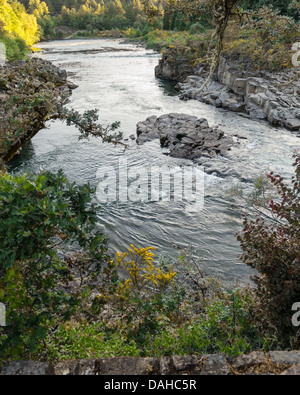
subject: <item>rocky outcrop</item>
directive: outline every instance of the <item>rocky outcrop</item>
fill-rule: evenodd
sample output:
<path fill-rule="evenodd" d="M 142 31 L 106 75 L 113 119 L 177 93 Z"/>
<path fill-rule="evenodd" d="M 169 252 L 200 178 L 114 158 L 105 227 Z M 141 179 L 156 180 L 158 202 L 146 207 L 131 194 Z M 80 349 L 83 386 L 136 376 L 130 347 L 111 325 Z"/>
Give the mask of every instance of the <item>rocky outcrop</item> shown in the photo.
<path fill-rule="evenodd" d="M 194 69 L 193 62 L 187 57 L 183 54 L 178 52 L 176 48 L 171 48 L 170 46 L 159 61 L 158 65 L 155 68 L 155 77 L 163 79 L 173 81 L 182 81 L 189 75 L 193 73 Z"/>
<path fill-rule="evenodd" d="M 56 117 L 58 109 L 67 102 L 73 89 L 77 87 L 67 79 L 67 72 L 55 66 L 50 62 L 37 58 L 32 58 L 27 61 L 17 61 L 0 66 L 0 158 L 6 163 L 17 153 L 19 149 L 29 141 L 38 131 L 45 127 L 45 121 Z"/>
<path fill-rule="evenodd" d="M 227 136 L 220 130 L 216 128 L 210 128 L 206 119 L 199 119 L 196 117 L 185 114 L 171 113 L 159 117 L 153 116 L 148 117 L 145 121 L 137 123 L 137 144 L 142 144 L 148 141 L 158 138 L 162 148 L 168 148 L 170 156 L 179 158 L 192 159 L 211 157 L 218 154 L 223 155 L 229 150 L 234 143 L 233 139 Z"/>
<path fill-rule="evenodd" d="M 230 61 L 223 57 L 220 62 L 218 69 L 214 76 L 214 78 L 202 91 L 201 89 L 206 78 L 206 74 L 202 75 L 201 70 L 195 75 L 189 76 L 184 82 L 177 85 L 180 92 L 180 98 L 184 100 L 190 99 L 194 99 L 233 111 L 247 113 L 253 119 L 267 120 L 274 125 L 284 127 L 293 131 L 300 131 L 300 83 L 299 79 L 286 87 L 286 83 L 294 78 L 298 70 L 292 69 L 284 72 L 272 73 L 265 72 L 255 73 L 247 71 L 242 71 L 234 66 Z"/>
<path fill-rule="evenodd" d="M 10 362 L 3 367 L 0 375 L 84 375 L 117 376 L 136 375 L 152 376 L 177 375 L 255 375 L 300 375 L 300 351 L 273 351 L 268 353 L 260 352 L 253 352 L 249 354 L 236 357 L 227 357 L 222 354 L 213 354 L 200 356 L 188 355 L 156 358 L 148 357 L 117 357 L 95 358 L 79 360 L 67 360 L 52 364 L 47 362 L 25 361 L 21 360 Z"/>

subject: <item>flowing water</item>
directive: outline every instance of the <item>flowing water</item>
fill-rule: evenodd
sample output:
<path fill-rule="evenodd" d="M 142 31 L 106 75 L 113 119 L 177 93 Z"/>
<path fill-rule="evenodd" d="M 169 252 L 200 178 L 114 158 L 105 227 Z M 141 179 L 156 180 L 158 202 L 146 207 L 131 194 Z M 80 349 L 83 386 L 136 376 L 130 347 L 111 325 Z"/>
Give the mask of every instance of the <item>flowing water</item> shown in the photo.
<path fill-rule="evenodd" d="M 112 251 L 125 251 L 131 243 L 139 247 L 153 246 L 157 248 L 157 255 L 175 257 L 178 252 L 174 248 L 174 243 L 184 248 L 193 246 L 197 255 L 203 259 L 203 267 L 208 273 L 217 275 L 229 282 L 236 279 L 247 284 L 253 272 L 237 258 L 240 251 L 235 235 L 242 227 L 242 213 L 250 209 L 242 201 L 231 196 L 229 190 L 236 185 L 248 191 L 252 188 L 254 179 L 272 170 L 290 179 L 292 173 L 293 151 L 299 144 L 299 137 L 284 129 L 270 126 L 267 122 L 257 121 L 195 101 L 180 101 L 174 93 L 173 86 L 155 78 L 154 69 L 159 59 L 159 54 L 132 44 L 124 43 L 119 39 L 84 39 L 60 41 L 38 44 L 43 51 L 37 55 L 67 70 L 70 80 L 79 86 L 72 94 L 68 107 L 81 111 L 98 108 L 101 123 L 105 124 L 120 121 L 123 134 L 129 146 L 126 151 L 121 147 L 111 145 L 94 138 L 89 140 L 78 140 L 77 128 L 67 126 L 59 121 L 49 122 L 46 129 L 40 131 L 10 164 L 10 171 L 17 173 L 63 169 L 68 178 L 79 183 L 91 182 L 96 187 L 99 183 L 99 172 L 108 166 L 118 167 L 121 159 L 135 172 L 153 165 L 161 169 L 194 166 L 192 161 L 172 158 L 161 149 L 158 140 L 139 145 L 129 137 L 136 132 L 136 124 L 152 115 L 159 116 L 168 113 L 184 113 L 207 119 L 211 127 L 217 126 L 231 136 L 240 135 L 239 142 L 225 157 L 217 157 L 207 160 L 204 166 L 204 205 L 203 209 L 190 201 L 177 201 L 172 200 L 113 202 L 104 203 L 99 213 L 99 228 L 109 236 Z"/>

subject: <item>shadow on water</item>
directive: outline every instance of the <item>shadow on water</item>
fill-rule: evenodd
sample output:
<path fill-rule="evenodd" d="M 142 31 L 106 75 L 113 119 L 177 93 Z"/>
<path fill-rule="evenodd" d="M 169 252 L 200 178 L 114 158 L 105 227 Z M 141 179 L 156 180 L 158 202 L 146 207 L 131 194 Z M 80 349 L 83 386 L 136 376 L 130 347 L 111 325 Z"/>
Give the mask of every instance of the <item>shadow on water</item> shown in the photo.
<path fill-rule="evenodd" d="M 7 166 L 9 172 L 13 172 L 16 169 L 22 164 L 33 159 L 35 156 L 35 152 L 34 147 L 31 141 L 29 141 L 22 149 L 20 153 L 14 156 L 8 164 Z"/>
<path fill-rule="evenodd" d="M 178 91 L 176 89 L 177 82 L 175 81 L 168 80 L 158 79 L 158 84 L 161 89 L 163 89 L 164 94 L 168 96 L 174 96 L 178 95 Z"/>

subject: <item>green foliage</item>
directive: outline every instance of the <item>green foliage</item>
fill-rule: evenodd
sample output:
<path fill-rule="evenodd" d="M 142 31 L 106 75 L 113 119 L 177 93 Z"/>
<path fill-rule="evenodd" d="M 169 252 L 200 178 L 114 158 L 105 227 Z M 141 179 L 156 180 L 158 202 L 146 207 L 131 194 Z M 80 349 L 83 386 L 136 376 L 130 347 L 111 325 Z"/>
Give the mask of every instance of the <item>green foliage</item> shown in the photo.
<path fill-rule="evenodd" d="M 117 356 L 139 356 L 140 353 L 138 348 L 133 341 L 130 345 L 125 336 L 117 332 L 113 332 L 106 326 L 102 324 L 85 322 L 79 323 L 71 322 L 61 326 L 54 333 L 49 335 L 47 345 L 47 360 L 75 359 L 94 358 Z"/>
<path fill-rule="evenodd" d="M 105 127 L 98 122 L 99 118 L 99 113 L 98 109 L 91 110 L 87 110 L 82 114 L 72 108 L 71 110 L 64 107 L 59 108 L 59 118 L 67 123 L 68 126 L 73 125 L 79 130 L 80 134 L 79 139 L 88 139 L 91 137 L 100 137 L 105 142 L 116 144 L 121 144 L 122 135 L 121 131 L 117 132 L 116 131 L 120 126 L 120 122 L 115 122 Z"/>
<path fill-rule="evenodd" d="M 110 261 L 104 271 L 105 277 L 99 294 L 94 304 L 94 310 L 100 313 L 104 306 L 108 306 L 111 314 L 117 317 L 121 315 L 119 322 L 129 337 L 134 337 L 136 342 L 143 347 L 145 339 L 149 334 L 156 333 L 162 328 L 164 322 L 172 320 L 176 315 L 176 311 L 184 296 L 185 292 L 174 288 L 174 284 L 176 273 L 169 270 L 165 271 L 156 266 L 153 259 L 152 247 L 139 249 L 131 245 L 128 252 L 121 254 L 117 251 L 116 259 Z M 127 275 L 124 279 L 120 277 L 120 272 L 125 271 Z"/>
<path fill-rule="evenodd" d="M 39 28 L 39 32 L 42 39 L 50 39 L 55 37 L 55 33 L 54 26 L 55 24 L 53 19 L 49 14 L 49 9 L 46 3 L 46 2 L 39 0 L 29 0 L 27 7 L 28 7 L 28 13 L 34 16 L 37 20 Z"/>
<path fill-rule="evenodd" d="M 279 197 L 277 201 L 271 200 L 269 207 L 276 221 L 267 221 L 263 216 L 258 216 L 255 220 L 245 217 L 243 230 L 238 236 L 243 252 L 242 260 L 248 265 L 256 269 L 259 274 L 256 278 L 258 303 L 255 309 L 256 316 L 264 328 L 275 330 L 284 346 L 290 345 L 290 338 L 296 335 L 297 328 L 293 327 L 291 321 L 291 311 L 292 305 L 300 300 L 300 183 L 300 155 L 295 153 L 295 175 L 292 179 L 291 185 L 287 185 L 281 176 L 271 173 L 268 177 L 273 185 L 277 188 Z"/>
<path fill-rule="evenodd" d="M 126 322 L 117 317 L 111 322 L 94 323 L 84 322 L 77 324 L 73 323 L 60 326 L 59 330 L 49 337 L 47 344 L 48 356 L 52 359 L 64 359 L 127 355 L 132 356 L 146 356 L 157 357 L 177 355 L 189 355 L 193 354 L 202 355 L 212 353 L 223 353 L 229 356 L 236 356 L 243 353 L 260 350 L 270 350 L 274 345 L 275 338 L 261 334 L 259 326 L 254 323 L 250 308 L 254 302 L 252 291 L 248 290 L 237 289 L 222 295 L 222 299 L 218 299 L 207 307 L 206 313 L 198 316 L 194 316 L 193 319 L 179 321 L 153 320 L 153 309 L 157 310 L 157 305 L 145 306 L 149 316 L 148 326 L 139 326 L 139 330 L 133 331 L 129 329 L 136 316 Z M 178 309 L 178 301 L 173 304 L 173 310 Z M 166 307 L 168 302 L 164 301 Z"/>
<path fill-rule="evenodd" d="M 249 309 L 253 302 L 253 297 L 251 291 L 238 289 L 223 295 L 222 299 L 218 299 L 207 307 L 206 313 L 179 328 L 171 327 L 167 328 L 160 336 L 152 337 L 148 337 L 148 343 L 146 354 L 161 356 L 165 355 L 204 354 L 223 353 L 230 356 L 236 356 L 243 353 L 248 353 L 254 350 L 265 350 L 272 347 L 272 338 L 264 337 L 260 332 L 259 328 L 255 323 Z"/>
<path fill-rule="evenodd" d="M 2 0 L 0 6 L 0 35 L 6 37 L 19 38 L 23 40 L 30 46 L 37 42 L 39 38 L 39 34 L 37 21 L 35 15 L 29 15 L 26 11 L 24 6 L 16 0 L 12 1 L 8 0 Z"/>
<path fill-rule="evenodd" d="M 107 327 L 107 334 L 111 336 L 120 333 L 126 344 L 135 346 L 141 356 L 156 356 L 215 353 L 222 352 L 228 355 L 236 355 L 254 350 L 271 348 L 273 339 L 261 333 L 260 328 L 253 319 L 251 308 L 254 302 L 253 292 L 249 289 L 237 289 L 229 292 L 224 291 L 216 279 L 206 277 L 196 261 L 191 257 L 190 252 L 182 251 L 178 260 L 171 267 L 169 262 L 154 263 L 151 248 L 139 249 L 132 246 L 127 253 L 121 254 L 117 252 L 116 259 L 110 261 L 104 271 L 105 277 L 101 291 L 94 303 L 94 312 L 99 314 L 100 323 Z M 128 273 L 124 278 L 124 271 L 119 271 L 124 268 Z"/>
<path fill-rule="evenodd" d="M 11 157 L 11 149 L 15 151 L 19 149 L 21 141 L 37 129 L 43 129 L 45 120 L 57 113 L 57 107 L 64 99 L 57 100 L 59 91 L 58 85 L 62 83 L 57 78 L 54 67 L 51 67 L 46 63 L 33 58 L 29 61 L 14 63 L 0 72 L 0 78 L 2 89 L 7 93 L 2 100 L 2 105 L 5 110 L 0 117 L 0 156 L 6 163 Z"/>
<path fill-rule="evenodd" d="M 97 218 L 95 206 L 91 204 L 91 189 L 89 185 L 77 186 L 68 182 L 62 172 L 52 174 L 47 172 L 36 176 L 21 176 L 1 175 L 0 183 L 0 301 L 5 304 L 7 313 L 7 326 L 1 329 L 0 355 L 3 359 L 7 358 L 26 357 L 36 350 L 53 324 L 70 318 L 81 301 L 82 292 L 98 272 L 106 253 L 106 237 L 94 231 Z M 79 252 L 75 264 L 67 264 L 58 251 L 71 245 Z M 72 286 L 72 280 L 81 277 L 80 286 Z M 70 283 L 71 287 L 66 287 Z"/>
<path fill-rule="evenodd" d="M 273 11 L 267 8 L 263 8 L 246 14 L 241 14 L 241 20 L 232 21 L 228 27 L 224 42 L 224 54 L 234 60 L 235 64 L 240 66 L 241 69 L 264 70 L 276 71 L 292 67 L 292 54 L 290 51 L 292 45 L 298 41 L 300 32 L 298 24 L 288 17 L 279 15 L 278 11 Z"/>
<path fill-rule="evenodd" d="M 14 61 L 15 60 L 22 60 L 26 59 L 30 51 L 24 40 L 20 38 L 0 37 L 0 42 L 1 42 L 5 45 L 6 51 L 6 59 L 10 62 Z"/>
<path fill-rule="evenodd" d="M 253 10 L 261 8 L 265 6 L 270 7 L 271 7 L 277 10 L 283 15 L 289 16 L 294 18 L 297 19 L 299 18 L 299 1 L 297 0 L 284 0 L 286 1 L 278 0 L 243 0 L 242 5 L 243 8 L 247 10 L 248 9 Z"/>
<path fill-rule="evenodd" d="M 63 25 L 74 29 L 78 29 L 82 30 L 86 29 L 92 32 L 97 31 L 115 29 L 125 29 L 131 26 L 135 23 L 145 23 L 145 19 L 142 14 L 141 4 L 139 0 L 132 0 L 128 2 L 117 0 L 99 1 L 101 0 L 87 0 L 83 1 L 77 0 L 70 2 L 64 2 L 61 7 L 60 11 L 56 13 L 55 21 L 57 25 Z"/>

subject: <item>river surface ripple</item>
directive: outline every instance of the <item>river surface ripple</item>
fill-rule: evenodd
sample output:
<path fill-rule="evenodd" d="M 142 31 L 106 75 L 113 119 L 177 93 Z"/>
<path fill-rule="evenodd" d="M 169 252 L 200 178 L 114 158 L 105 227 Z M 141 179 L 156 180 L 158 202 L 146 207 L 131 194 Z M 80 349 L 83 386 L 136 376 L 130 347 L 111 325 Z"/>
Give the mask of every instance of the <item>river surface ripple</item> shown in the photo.
<path fill-rule="evenodd" d="M 128 137 L 136 133 L 136 124 L 152 115 L 159 116 L 168 113 L 184 113 L 207 119 L 211 127 L 219 126 L 225 133 L 242 137 L 237 145 L 225 156 L 207 160 L 204 166 L 204 205 L 203 210 L 190 201 L 120 202 L 102 204 L 102 208 L 99 212 L 99 226 L 110 238 L 111 251 L 125 251 L 131 243 L 139 247 L 153 246 L 157 248 L 157 255 L 174 258 L 178 253 L 173 247 L 174 243 L 184 248 L 194 246 L 194 253 L 203 260 L 202 265 L 207 273 L 217 275 L 229 283 L 237 279 L 242 283 L 249 282 L 253 271 L 239 260 L 240 249 L 235 235 L 242 227 L 242 214 L 248 209 L 243 201 L 231 196 L 229 192 L 233 185 L 237 185 L 247 191 L 251 189 L 255 178 L 270 171 L 275 171 L 290 179 L 292 172 L 292 151 L 299 146 L 299 137 L 287 130 L 270 126 L 267 122 L 257 121 L 192 100 L 183 102 L 173 93 L 170 85 L 155 78 L 154 69 L 159 59 L 159 54 L 119 39 L 79 39 L 39 43 L 42 52 L 37 55 L 67 70 L 70 80 L 79 86 L 73 93 L 68 106 L 80 111 L 96 108 L 100 109 L 100 121 L 105 124 L 120 121 L 122 131 L 130 146 L 126 151 L 95 139 L 79 141 L 77 128 L 67 126 L 59 121 L 49 122 L 46 129 L 40 131 L 10 164 L 10 171 L 15 173 L 63 170 L 70 180 L 80 183 L 90 182 L 97 187 L 99 183 L 99 171 L 108 165 L 118 169 L 120 159 L 128 165 L 129 171 L 137 172 L 150 166 L 165 168 L 193 167 L 192 161 L 171 158 L 161 149 L 158 140 L 139 146 Z"/>

